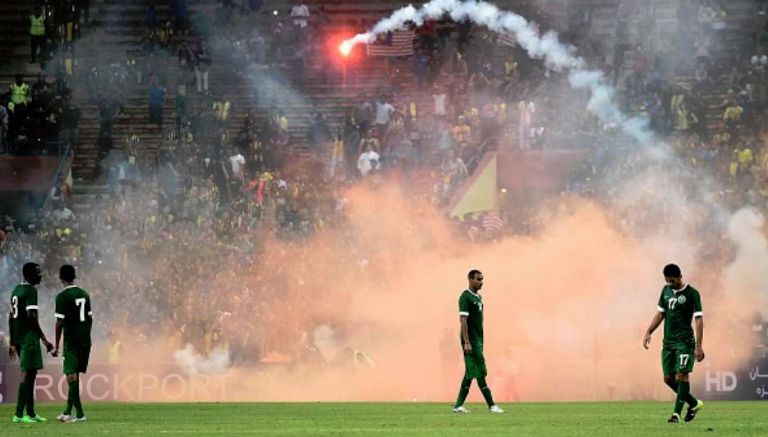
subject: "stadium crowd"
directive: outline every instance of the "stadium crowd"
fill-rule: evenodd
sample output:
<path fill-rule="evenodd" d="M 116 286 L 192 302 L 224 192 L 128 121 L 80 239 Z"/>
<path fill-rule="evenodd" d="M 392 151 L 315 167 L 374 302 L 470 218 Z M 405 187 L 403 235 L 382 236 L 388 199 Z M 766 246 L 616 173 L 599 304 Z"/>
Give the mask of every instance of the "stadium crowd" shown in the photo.
<path fill-rule="evenodd" d="M 45 55 L 41 59 L 61 59 L 53 86 L 42 76 L 21 101 L 12 87 L 11 102 L 16 102 L 5 137 L 18 154 L 20 136 L 73 140 L 79 113 L 71 104 L 68 76 L 87 77 L 89 98 L 99 107 L 99 173 L 110 189 L 94 206 L 75 215 L 65 185 L 56 188 L 53 211 L 41 210 L 23 227 L 5 217 L 1 242 L 0 277 L 5 285 L 15 282 L 22 263 L 35 259 L 49 272 L 63 260 L 76 264 L 98 310 L 96 333 L 130 325 L 137 338 L 159 329 L 171 329 L 175 349 L 188 342 L 205 352 L 227 343 L 234 360 L 255 360 L 271 349 L 298 356 L 305 345 L 297 334 L 292 345 L 278 344 L 287 330 L 303 333 L 311 326 L 280 326 L 279 320 L 265 320 L 251 337 L 230 330 L 228 321 L 234 311 L 209 292 L 233 282 L 271 283 L 317 261 L 309 257 L 287 263 L 275 242 L 296 248 L 328 229 L 345 234 L 345 189 L 355 184 L 394 184 L 438 208 L 444 207 L 487 150 L 571 147 L 587 147 L 589 157 L 566 191 L 599 198 L 611 196 L 602 182 L 609 171 L 632 174 L 641 152 L 616 129 L 584 111 L 585 97 L 562 92 L 568 83 L 565 74 L 547 71 L 541 61 L 530 60 L 513 40 L 446 18 L 414 29 L 413 54 L 382 63 L 392 81 L 358 97 L 339 124 L 315 108 L 309 109 L 312 121 L 305 135 L 297 136 L 282 101 L 285 87 L 304 88 L 310 62 L 325 64 L 328 84 L 344 80 L 324 48 L 331 22 L 324 10 L 297 4 L 286 18 L 275 18 L 269 39 L 249 34 L 246 21 L 235 19 L 236 12 L 258 13 L 261 1 L 221 1 L 211 23 L 193 22 L 185 0 L 172 1 L 173 20 L 161 22 L 151 0 L 146 5 L 143 36 L 138 49 L 127 53 L 123 63 L 105 65 L 83 62 L 77 71 L 66 66 L 79 18 L 65 17 L 63 39 L 44 43 L 46 54 L 54 45 L 63 57 Z M 730 208 L 748 204 L 768 213 L 768 127 L 761 123 L 768 97 L 768 66 L 761 34 L 758 53 L 735 53 L 732 65 L 715 62 L 712 53 L 723 50 L 723 8 L 718 1 L 683 2 L 695 10 L 679 12 L 681 25 L 672 45 L 655 39 L 653 8 L 623 2 L 618 18 L 616 48 L 611 55 L 588 33 L 589 13 L 568 10 L 572 17 L 559 21 L 545 8 L 519 12 L 546 28 L 554 28 L 617 85 L 623 110 L 647 116 L 651 130 L 667 141 L 679 159 L 676 169 L 715 179 L 720 203 Z M 212 73 L 247 78 L 255 71 L 283 71 L 277 78 L 291 83 L 258 87 L 258 101 L 273 101 L 266 113 L 233 106 L 232 90 L 210 88 Z M 456 237 L 480 243 L 535 228 L 535 216 L 510 218 L 496 212 L 456 222 Z M 163 137 L 155 157 L 136 130 L 116 139 L 112 128 L 137 87 L 145 87 L 151 125 L 156 125 Z M 243 299 L 255 292 L 265 308 L 285 298 L 267 287 L 245 292 Z M 623 27 L 629 19 L 639 19 L 647 39 L 631 42 Z M 714 109 L 704 100 L 717 89 L 726 89 L 726 98 Z M 171 88 L 175 101 L 171 121 L 164 117 Z M 348 23 L 356 31 L 367 29 L 369 22 Z M 203 306 L 218 309 L 203 316 L 196 310 Z M 715 109 L 720 115 L 717 124 L 707 114 Z M 234 111 L 248 112 L 244 119 L 233 116 Z M 362 261 L 349 254 L 352 266 Z"/>

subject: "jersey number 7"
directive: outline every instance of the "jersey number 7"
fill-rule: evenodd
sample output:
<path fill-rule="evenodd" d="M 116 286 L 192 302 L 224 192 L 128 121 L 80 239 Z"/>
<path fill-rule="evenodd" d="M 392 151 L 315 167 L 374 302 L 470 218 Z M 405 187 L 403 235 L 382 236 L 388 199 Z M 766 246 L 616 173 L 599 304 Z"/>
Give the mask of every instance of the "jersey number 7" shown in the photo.
<path fill-rule="evenodd" d="M 85 321 L 85 305 L 86 299 L 84 298 L 76 298 L 75 300 L 75 304 L 79 307 L 80 317 L 80 321 L 83 322 Z"/>

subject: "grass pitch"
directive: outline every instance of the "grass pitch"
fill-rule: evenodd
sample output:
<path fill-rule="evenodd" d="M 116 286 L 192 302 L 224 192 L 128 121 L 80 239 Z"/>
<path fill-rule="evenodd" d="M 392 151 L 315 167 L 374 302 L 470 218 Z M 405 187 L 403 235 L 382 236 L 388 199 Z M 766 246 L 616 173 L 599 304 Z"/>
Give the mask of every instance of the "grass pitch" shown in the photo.
<path fill-rule="evenodd" d="M 228 436 L 255 435 L 300 435 L 319 436 L 340 435 L 379 436 L 392 435 L 423 436 L 486 436 L 490 435 L 539 436 L 694 436 L 768 436 L 768 402 L 710 402 L 692 423 L 666 424 L 673 402 L 553 403 L 521 403 L 501 404 L 508 412 L 502 415 L 490 415 L 482 404 L 467 405 L 473 413 L 466 415 L 451 414 L 449 404 L 425 403 L 331 403 L 133 404 L 85 404 L 88 423 L 64 424 L 54 421 L 62 405 L 42 404 L 37 406 L 37 413 L 49 419 L 48 423 L 24 425 L 10 423 L 14 409 L 12 405 L 0 405 L 0 436 L 54 435 L 58 436 L 141 435 L 148 437 L 161 435 Z"/>

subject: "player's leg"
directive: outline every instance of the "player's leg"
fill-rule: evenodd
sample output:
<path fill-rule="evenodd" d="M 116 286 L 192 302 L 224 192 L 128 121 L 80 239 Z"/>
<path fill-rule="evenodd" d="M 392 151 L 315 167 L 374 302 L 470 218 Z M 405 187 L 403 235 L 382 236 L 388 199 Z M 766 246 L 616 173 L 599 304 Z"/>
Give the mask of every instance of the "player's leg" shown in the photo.
<path fill-rule="evenodd" d="M 21 380 L 19 384 L 16 410 L 13 422 L 30 423 L 36 422 L 29 416 L 24 414 L 25 407 L 29 412 L 29 398 L 34 394 L 34 382 L 36 378 L 37 371 L 43 367 L 42 362 L 42 354 L 39 343 L 35 344 L 27 344 L 21 345 L 19 354 L 21 373 Z M 31 409 L 34 415 L 34 404 L 32 404 Z"/>
<path fill-rule="evenodd" d="M 72 404 L 77 415 L 70 421 L 77 422 L 85 421 L 85 416 L 81 401 L 79 387 L 79 373 L 86 373 L 89 361 L 90 349 L 90 345 L 84 347 L 80 347 L 73 350 L 73 354 L 77 359 L 70 361 L 71 367 L 65 369 L 68 381 L 70 394 L 72 398 Z"/>
<path fill-rule="evenodd" d="M 681 357 L 689 357 L 686 359 L 680 359 L 679 364 L 678 372 L 675 376 L 679 386 L 678 396 L 683 402 L 688 404 L 688 408 L 684 420 L 688 422 L 692 421 L 696 415 L 703 407 L 703 402 L 695 398 L 690 392 L 690 384 L 689 375 L 692 373 L 695 361 L 694 357 L 694 345 L 687 345 Z"/>
<path fill-rule="evenodd" d="M 683 407 L 687 400 L 690 395 L 690 385 L 687 373 L 678 373 L 676 376 L 676 380 L 678 384 L 677 398 L 675 404 L 674 413 L 678 415 L 682 412 Z"/>
<path fill-rule="evenodd" d="M 680 423 L 680 414 L 682 407 L 678 410 L 677 397 L 679 397 L 679 384 L 676 378 L 676 376 L 678 369 L 679 356 L 678 349 L 670 346 L 664 346 L 662 349 L 662 369 L 663 371 L 665 384 L 669 386 L 676 394 L 676 401 L 674 406 L 673 413 L 668 420 L 669 423 Z"/>
<path fill-rule="evenodd" d="M 676 381 L 678 386 L 676 402 L 675 403 L 674 414 L 678 416 L 681 414 L 684 404 L 687 403 L 692 406 L 696 405 L 698 401 L 690 395 L 690 389 L 689 374 L 692 370 L 694 361 L 693 348 L 686 345 L 682 345 L 676 349 L 676 358 L 675 367 Z"/>
<path fill-rule="evenodd" d="M 496 404 L 493 400 L 492 394 L 487 384 L 485 377 L 477 378 L 478 386 L 489 408 Z"/>
<path fill-rule="evenodd" d="M 454 407 L 453 412 L 458 413 L 464 413 L 468 412 L 463 405 L 469 392 L 471 385 L 473 379 L 478 377 L 477 365 L 475 357 L 476 352 L 474 349 L 472 353 L 464 353 L 463 356 L 465 367 L 465 373 L 461 383 L 460 389 Z"/>
<path fill-rule="evenodd" d="M 464 403 L 468 395 L 472 382 L 472 378 L 468 378 L 465 371 L 465 375 L 461 382 L 460 388 L 455 405 L 454 406 L 453 411 L 459 413 L 468 412 L 463 406 Z"/>
<path fill-rule="evenodd" d="M 30 418 L 36 422 L 46 422 L 46 419 L 36 414 L 35 409 L 34 395 L 35 389 L 35 385 L 37 373 L 37 369 L 32 370 L 27 370 L 27 387 L 26 408 L 27 414 Z"/>
<path fill-rule="evenodd" d="M 64 422 L 71 420 L 71 413 L 73 408 L 73 404 L 68 391 L 67 398 L 66 406 L 65 409 L 62 413 L 57 416 L 57 420 Z"/>
<path fill-rule="evenodd" d="M 81 401 L 79 387 L 79 374 L 85 374 L 88 368 L 90 351 L 90 345 L 78 348 L 77 352 L 78 356 L 76 374 L 75 373 L 77 388 L 77 397 L 73 400 L 73 404 L 76 410 L 77 414 L 74 421 L 85 421 L 85 416 Z"/>
<path fill-rule="evenodd" d="M 79 366 L 80 354 L 78 350 L 74 348 L 69 348 L 65 346 L 63 356 L 64 356 L 63 371 L 66 376 L 68 387 L 68 393 L 67 408 L 61 416 L 59 416 L 59 420 L 64 421 L 70 421 L 76 419 L 71 416 L 73 407 L 78 418 L 84 416 L 80 399 L 78 371 Z"/>
<path fill-rule="evenodd" d="M 71 373 L 66 375 L 67 380 L 68 384 L 68 397 L 72 404 L 75 410 L 76 414 L 76 418 L 80 418 L 84 417 L 84 414 L 80 398 L 79 387 L 79 375 L 76 373 Z"/>
<path fill-rule="evenodd" d="M 677 383 L 675 374 L 665 374 L 664 377 L 664 381 L 666 385 L 670 387 L 670 388 L 673 392 L 677 393 L 678 387 L 678 383 Z"/>
<path fill-rule="evenodd" d="M 494 402 L 491 391 L 487 384 L 485 377 L 477 378 L 479 388 L 489 408 L 490 412 L 495 413 L 503 413 L 504 411 Z"/>
<path fill-rule="evenodd" d="M 662 367 L 665 383 L 673 392 L 677 393 L 678 387 L 675 377 L 677 366 L 676 368 L 675 353 L 672 348 L 663 347 L 661 354 Z"/>
<path fill-rule="evenodd" d="M 24 417 L 23 415 L 24 409 L 26 405 L 26 399 L 28 395 L 27 384 L 27 375 L 26 371 L 22 368 L 21 374 L 21 378 L 19 383 L 16 408 L 15 415 L 13 419 L 14 422 L 18 422 Z M 20 352 L 20 359 L 24 358 L 23 357 Z"/>
<path fill-rule="evenodd" d="M 491 391 L 488 386 L 485 378 L 487 375 L 487 368 L 483 352 L 482 347 L 475 347 L 472 354 L 473 356 L 473 376 L 477 379 L 479 388 L 489 408 L 492 408 L 496 406 L 492 396 Z M 497 406 L 496 410 L 501 410 Z M 498 412 L 500 411 L 493 411 Z"/>

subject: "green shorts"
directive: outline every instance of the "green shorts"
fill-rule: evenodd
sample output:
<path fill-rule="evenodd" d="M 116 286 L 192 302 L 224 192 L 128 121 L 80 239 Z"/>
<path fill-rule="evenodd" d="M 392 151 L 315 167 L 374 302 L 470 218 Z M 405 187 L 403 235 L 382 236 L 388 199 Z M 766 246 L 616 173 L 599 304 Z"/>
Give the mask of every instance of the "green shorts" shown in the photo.
<path fill-rule="evenodd" d="M 667 345 L 663 346 L 661 355 L 662 361 L 663 375 L 673 375 L 679 373 L 692 373 L 695 361 L 694 352 L 695 346 L 692 344 L 687 344 L 680 343 L 672 345 Z"/>
<path fill-rule="evenodd" d="M 31 370 L 38 370 L 43 368 L 43 360 L 41 348 L 39 341 L 20 345 L 18 351 L 20 363 L 20 367 L 22 371 Z"/>
<path fill-rule="evenodd" d="M 472 353 L 464 354 L 465 371 L 464 378 L 467 379 L 474 379 L 487 376 L 487 370 L 483 352 L 483 348 L 482 345 L 478 345 L 472 344 Z"/>
<path fill-rule="evenodd" d="M 64 359 L 63 368 L 63 373 L 66 375 L 80 373 L 86 373 L 87 371 L 91 346 L 87 344 L 86 346 L 72 347 L 67 347 L 65 346 L 63 355 Z"/>

